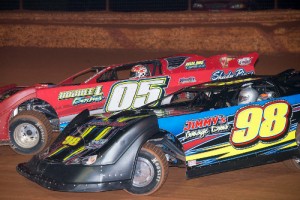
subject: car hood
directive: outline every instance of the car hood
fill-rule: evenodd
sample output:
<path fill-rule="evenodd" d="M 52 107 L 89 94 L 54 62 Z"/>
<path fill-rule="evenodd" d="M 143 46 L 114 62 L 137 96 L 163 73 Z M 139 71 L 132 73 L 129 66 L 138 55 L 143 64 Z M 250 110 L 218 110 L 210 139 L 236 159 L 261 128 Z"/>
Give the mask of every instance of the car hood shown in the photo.
<path fill-rule="evenodd" d="M 55 85 L 51 84 L 36 84 L 32 86 L 18 86 L 15 84 L 10 84 L 8 85 L 7 85 L 0 87 L 0 103 L 6 99 L 7 99 L 17 93 L 23 90 L 30 88 L 39 88 L 37 89 L 44 88 L 52 87 Z"/>
<path fill-rule="evenodd" d="M 71 164 L 83 164 L 84 158 L 88 158 L 92 155 L 102 155 L 117 138 L 125 131 L 136 124 L 139 120 L 155 114 L 149 110 L 140 110 L 124 111 L 113 114 L 109 113 L 105 115 L 109 117 L 97 116 L 89 116 L 87 109 L 75 117 L 68 125 L 50 147 L 43 152 L 39 154 L 39 158 L 47 162 Z"/>
<path fill-rule="evenodd" d="M 11 85 L 6 85 L 2 87 L 0 87 L 0 102 L 1 102 L 13 95 L 22 90 L 26 88 L 27 87 L 22 86 L 18 86 L 14 84 L 9 84 Z"/>

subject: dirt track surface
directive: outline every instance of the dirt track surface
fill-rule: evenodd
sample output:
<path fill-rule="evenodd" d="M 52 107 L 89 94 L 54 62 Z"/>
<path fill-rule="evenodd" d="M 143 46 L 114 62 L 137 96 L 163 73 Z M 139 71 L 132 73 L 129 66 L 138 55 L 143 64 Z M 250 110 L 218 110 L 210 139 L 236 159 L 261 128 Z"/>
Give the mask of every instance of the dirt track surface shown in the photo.
<path fill-rule="evenodd" d="M 99 193 L 69 193 L 49 191 L 26 179 L 17 173 L 15 168 L 18 163 L 24 162 L 29 160 L 31 156 L 24 156 L 16 154 L 7 146 L 0 146 L 0 199 L 20 199 L 24 200 L 28 199 L 39 199 L 48 200 L 57 199 L 66 200 L 87 199 L 91 200 L 98 199 L 143 199 L 147 200 L 154 199 L 170 200 L 201 199 L 209 200 L 220 199 L 277 199 L 290 200 L 299 199 L 300 193 L 299 187 L 300 183 L 300 173 L 294 172 L 287 168 L 281 163 L 272 164 L 218 174 L 189 180 L 185 179 L 185 168 L 171 168 L 166 182 L 158 192 L 151 196 L 139 197 L 141 196 L 133 196 L 123 191 L 111 191 Z M 85 49 L 49 49 L 27 48 L 0 48 L 0 86 L 11 83 L 16 83 L 20 85 L 29 85 L 41 82 L 57 82 L 78 71 L 92 66 L 128 62 L 165 56 L 183 52 L 177 51 L 161 52 L 133 50 L 107 50 Z M 273 54 L 271 55 L 261 55 L 256 67 L 257 74 L 273 74 L 278 73 L 285 69 L 292 68 L 300 69 L 299 54 Z M 198 53 L 207 56 L 217 54 L 214 52 L 184 52 L 187 53 Z"/>

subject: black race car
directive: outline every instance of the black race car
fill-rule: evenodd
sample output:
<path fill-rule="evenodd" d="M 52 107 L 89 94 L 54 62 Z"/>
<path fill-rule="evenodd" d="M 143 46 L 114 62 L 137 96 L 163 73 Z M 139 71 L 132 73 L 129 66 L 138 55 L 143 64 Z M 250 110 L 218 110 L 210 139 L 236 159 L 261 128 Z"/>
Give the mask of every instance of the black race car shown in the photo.
<path fill-rule="evenodd" d="M 131 193 L 147 195 L 156 191 L 162 186 L 168 175 L 168 166 L 185 166 L 187 178 L 191 178 L 247 167 L 285 160 L 287 165 L 300 170 L 300 125 L 300 73 L 290 70 L 275 76 L 248 76 L 205 83 L 182 89 L 162 99 L 146 105 L 139 109 L 114 113 L 108 113 L 96 116 L 90 116 L 87 110 L 78 115 L 64 130 L 47 150 L 33 157 L 29 162 L 19 164 L 16 169 L 20 174 L 48 189 L 61 191 L 88 192 L 123 189 Z"/>

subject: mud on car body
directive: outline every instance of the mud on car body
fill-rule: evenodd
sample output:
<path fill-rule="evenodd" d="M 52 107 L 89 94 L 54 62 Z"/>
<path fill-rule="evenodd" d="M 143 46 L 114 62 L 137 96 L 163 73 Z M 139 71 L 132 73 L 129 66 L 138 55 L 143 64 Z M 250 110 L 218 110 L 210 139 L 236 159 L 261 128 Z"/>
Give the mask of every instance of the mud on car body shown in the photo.
<path fill-rule="evenodd" d="M 122 189 L 134 194 L 148 195 L 158 190 L 164 182 L 168 173 L 168 166 L 185 166 L 187 178 L 192 178 L 230 170 L 281 161 L 285 161 L 289 167 L 299 170 L 300 120 L 300 73 L 290 70 L 275 76 L 248 76 L 210 82 L 185 88 L 169 95 L 162 99 L 146 105 L 138 109 L 104 114 L 100 116 L 89 116 L 88 111 L 84 111 L 71 122 L 48 149 L 33 157 L 29 162 L 18 164 L 17 169 L 20 174 L 48 189 L 63 191 L 83 192 Z"/>
<path fill-rule="evenodd" d="M 225 55 L 218 55 L 207 58 L 193 54 L 185 54 L 150 60 L 141 61 L 133 63 L 100 67 L 93 67 L 82 71 L 72 76 L 57 84 L 45 83 L 27 87 L 19 87 L 15 85 L 8 85 L 0 88 L 0 144 L 9 144 L 17 152 L 23 154 L 34 154 L 40 151 L 47 146 L 51 138 L 52 130 L 61 131 L 71 119 L 83 110 L 88 109 L 94 114 L 99 113 L 134 109 L 164 96 L 178 90 L 179 88 L 207 81 L 250 74 L 254 73 L 254 65 L 258 57 L 257 53 L 250 54 L 236 57 Z"/>

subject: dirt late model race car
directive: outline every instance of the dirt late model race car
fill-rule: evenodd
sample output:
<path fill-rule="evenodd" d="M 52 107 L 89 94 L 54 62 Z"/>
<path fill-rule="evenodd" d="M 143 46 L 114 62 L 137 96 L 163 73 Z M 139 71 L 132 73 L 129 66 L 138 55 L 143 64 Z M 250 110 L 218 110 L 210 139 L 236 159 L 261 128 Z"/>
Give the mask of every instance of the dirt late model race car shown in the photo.
<path fill-rule="evenodd" d="M 19 164 L 16 169 L 20 174 L 48 189 L 61 191 L 88 192 L 123 189 L 131 193 L 147 195 L 153 193 L 161 187 L 167 176 L 169 166 L 185 166 L 187 178 L 192 178 L 211 174 L 284 160 L 289 166 L 299 170 L 300 166 L 300 72 L 287 71 L 276 76 L 250 76 L 205 83 L 185 88 L 168 96 L 163 99 L 134 110 L 121 111 L 113 114 L 107 113 L 96 116 L 90 116 L 88 110 L 84 111 L 72 120 L 51 146 L 39 154 L 35 155 L 29 162 Z"/>
<path fill-rule="evenodd" d="M 104 67 L 93 67 L 78 73 L 68 78 L 57 85 L 51 84 L 38 84 L 31 87 L 18 87 L 11 85 L 0 88 L 0 144 L 10 144 L 15 151 L 22 154 L 35 154 L 44 148 L 50 140 L 52 130 L 62 130 L 69 121 L 84 109 L 89 109 L 92 114 L 106 112 L 131 109 L 136 108 L 160 98 L 177 90 L 182 87 L 208 81 L 221 79 L 254 73 L 254 65 L 258 57 L 258 53 L 252 53 L 247 55 L 236 57 L 224 55 L 218 55 L 207 58 L 198 55 L 188 54 L 162 58 L 121 65 L 116 65 Z"/>

